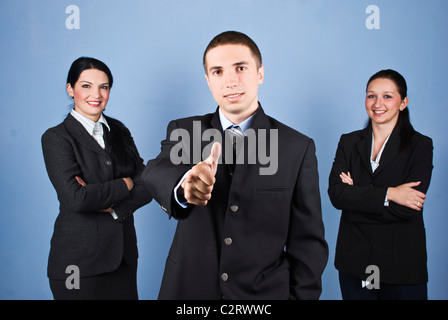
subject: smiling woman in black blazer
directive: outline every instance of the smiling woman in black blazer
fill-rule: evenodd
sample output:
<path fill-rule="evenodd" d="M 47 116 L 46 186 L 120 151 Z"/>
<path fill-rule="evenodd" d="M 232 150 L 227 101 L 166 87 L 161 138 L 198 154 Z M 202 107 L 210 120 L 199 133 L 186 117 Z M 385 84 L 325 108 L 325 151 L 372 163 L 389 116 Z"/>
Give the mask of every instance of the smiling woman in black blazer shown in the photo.
<path fill-rule="evenodd" d="M 410 123 L 409 116 L 406 80 L 397 72 L 392 70 L 383 70 L 372 76 L 367 84 L 365 104 L 369 120 L 366 128 L 341 136 L 330 175 L 328 192 L 333 205 L 342 211 L 336 248 L 335 265 L 338 271 L 343 299 L 427 299 L 427 286 L 426 245 L 423 215 L 423 208 L 432 173 L 433 145 L 431 139 L 415 131 Z M 370 265 L 378 266 L 380 283 L 363 287 L 362 283 L 370 274 L 365 269 Z"/>
<path fill-rule="evenodd" d="M 113 79 L 109 68 L 101 61 L 91 58 L 82 57 L 73 62 L 67 77 L 67 92 L 74 101 L 74 108 L 62 123 L 46 131 L 42 137 L 43 154 L 48 174 L 57 194 L 60 205 L 60 212 L 55 223 L 48 265 L 48 275 L 50 279 L 50 286 L 55 299 L 138 299 L 136 279 L 138 251 L 134 225 L 133 212 L 153 199 L 141 183 L 140 174 L 144 166 L 129 130 L 120 122 L 103 114 L 108 101 Z M 72 286 L 78 281 L 70 278 L 73 268 L 79 270 L 79 286 Z"/>

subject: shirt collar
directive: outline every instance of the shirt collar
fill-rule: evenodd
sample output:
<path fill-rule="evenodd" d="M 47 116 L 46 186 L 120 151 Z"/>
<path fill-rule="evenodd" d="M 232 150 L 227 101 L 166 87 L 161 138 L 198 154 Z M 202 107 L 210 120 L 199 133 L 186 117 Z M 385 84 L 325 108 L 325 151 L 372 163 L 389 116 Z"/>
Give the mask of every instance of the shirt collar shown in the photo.
<path fill-rule="evenodd" d="M 224 130 L 230 127 L 236 126 L 240 127 L 243 132 L 245 132 L 250 126 L 252 122 L 252 119 L 254 114 L 242 122 L 238 124 L 235 124 L 230 121 L 222 112 L 220 108 L 218 108 L 220 122 L 223 129 Z"/>
<path fill-rule="evenodd" d="M 92 120 L 86 117 L 73 109 L 72 109 L 70 113 L 75 119 L 79 121 L 90 134 L 93 135 L 93 131 L 96 123 Z M 105 118 L 102 113 L 97 123 L 101 123 L 105 125 L 110 132 L 110 128 Z"/>
<path fill-rule="evenodd" d="M 370 160 L 373 172 L 379 165 L 380 159 L 381 157 L 387 142 L 391 134 L 389 134 L 382 146 L 375 160 L 372 159 L 373 148 L 374 144 L 374 136 L 372 131 L 372 145 L 371 149 Z"/>

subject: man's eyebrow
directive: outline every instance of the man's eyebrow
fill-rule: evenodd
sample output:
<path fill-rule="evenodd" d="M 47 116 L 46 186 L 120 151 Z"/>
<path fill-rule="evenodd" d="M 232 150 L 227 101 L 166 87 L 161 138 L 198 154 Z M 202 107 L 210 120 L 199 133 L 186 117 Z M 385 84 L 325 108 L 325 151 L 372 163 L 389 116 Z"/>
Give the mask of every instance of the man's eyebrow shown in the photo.
<path fill-rule="evenodd" d="M 245 61 L 244 61 L 241 61 L 234 63 L 233 66 L 237 66 L 246 65 L 250 63 Z M 224 68 L 221 66 L 213 66 L 209 68 L 209 71 L 218 70 Z"/>
<path fill-rule="evenodd" d="M 222 69 L 222 67 L 220 66 L 213 66 L 209 68 L 209 71 L 220 69 Z"/>

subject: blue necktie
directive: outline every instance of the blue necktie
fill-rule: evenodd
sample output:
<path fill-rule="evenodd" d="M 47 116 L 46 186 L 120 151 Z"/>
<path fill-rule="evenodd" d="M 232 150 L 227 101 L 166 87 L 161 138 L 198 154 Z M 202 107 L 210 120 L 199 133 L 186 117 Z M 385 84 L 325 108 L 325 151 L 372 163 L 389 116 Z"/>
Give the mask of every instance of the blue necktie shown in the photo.
<path fill-rule="evenodd" d="M 236 125 L 234 125 L 226 129 L 226 138 L 230 138 L 232 142 L 233 147 L 233 151 L 232 158 L 233 159 L 232 163 L 228 164 L 230 170 L 230 174 L 233 175 L 235 168 L 236 164 L 237 156 L 240 150 L 244 143 L 244 133 L 240 127 Z"/>

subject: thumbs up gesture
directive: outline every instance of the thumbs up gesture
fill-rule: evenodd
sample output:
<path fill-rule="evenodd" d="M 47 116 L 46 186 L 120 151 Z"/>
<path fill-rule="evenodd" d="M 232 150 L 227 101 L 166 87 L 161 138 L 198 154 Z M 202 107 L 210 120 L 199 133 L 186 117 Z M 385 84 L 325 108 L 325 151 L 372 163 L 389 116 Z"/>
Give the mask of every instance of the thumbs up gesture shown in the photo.
<path fill-rule="evenodd" d="M 218 160 L 221 154 L 221 143 L 215 142 L 212 147 L 209 157 L 203 161 L 195 165 L 187 175 L 181 185 L 183 189 L 185 199 L 191 204 L 202 206 L 205 206 L 210 199 L 214 184 L 216 179 L 215 178 L 218 164 Z"/>

